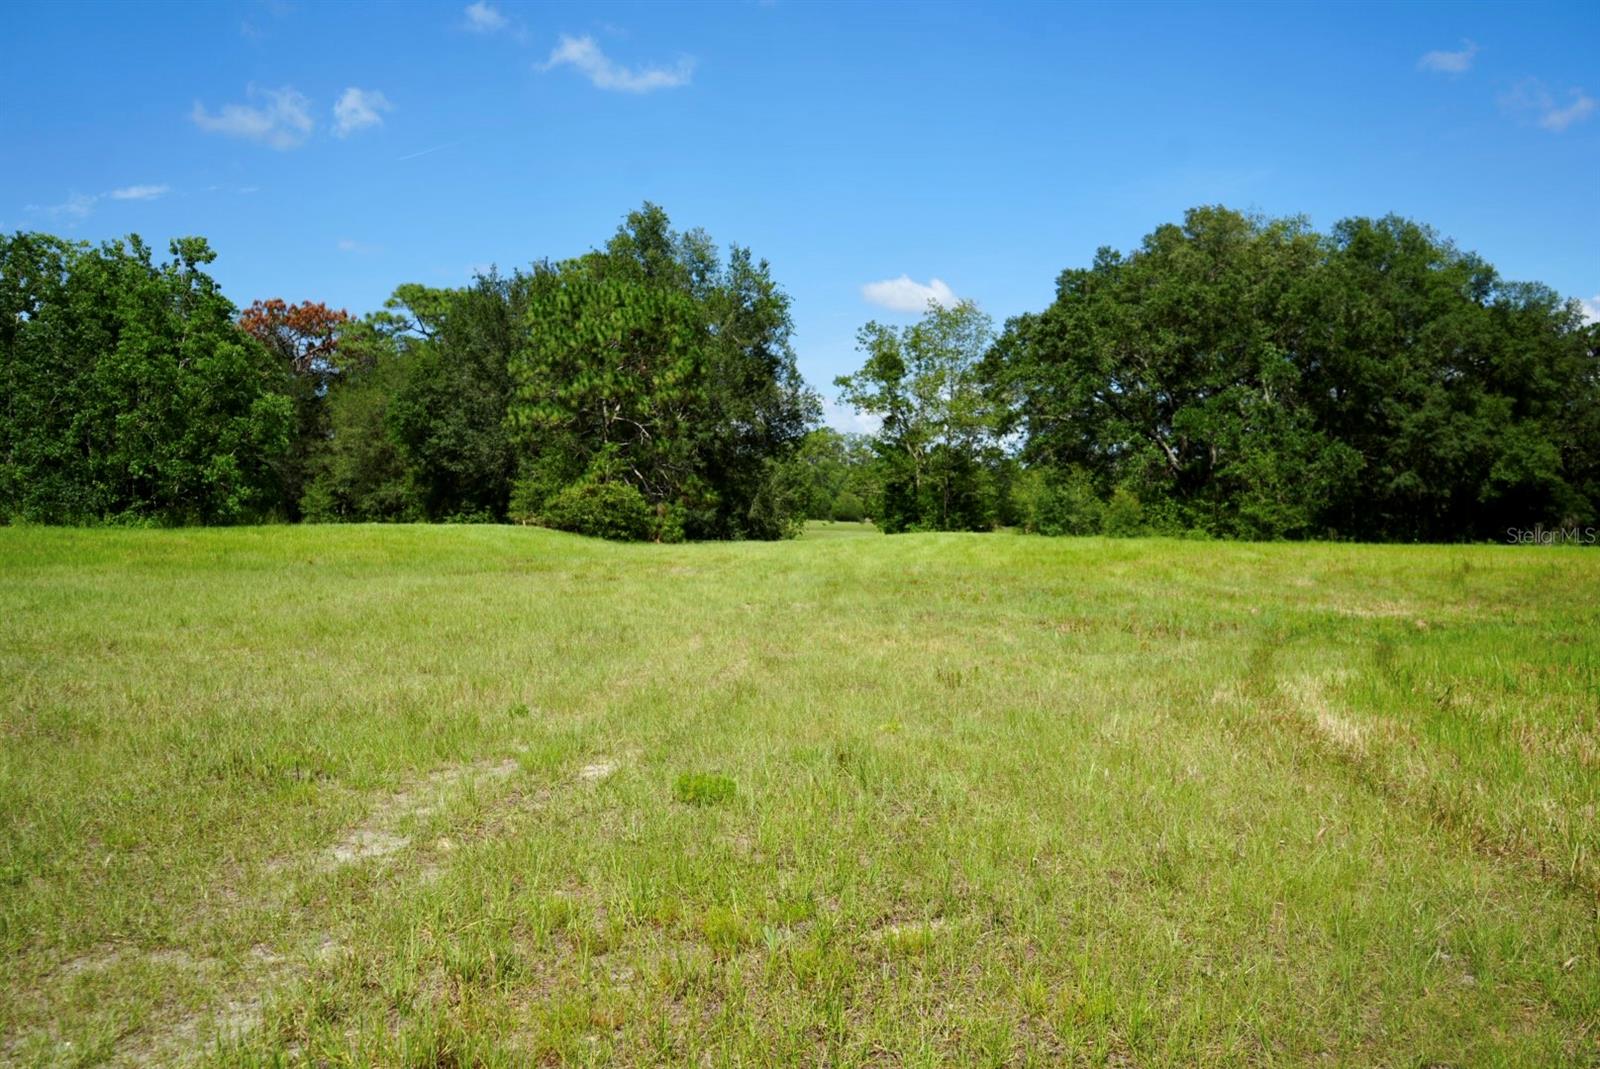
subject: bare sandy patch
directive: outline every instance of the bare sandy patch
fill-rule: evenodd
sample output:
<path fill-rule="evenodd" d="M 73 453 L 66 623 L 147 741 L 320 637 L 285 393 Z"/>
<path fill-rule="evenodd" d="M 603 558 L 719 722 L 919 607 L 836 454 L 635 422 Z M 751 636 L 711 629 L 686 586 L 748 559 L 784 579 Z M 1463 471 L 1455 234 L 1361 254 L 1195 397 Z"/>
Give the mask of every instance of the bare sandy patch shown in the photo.
<path fill-rule="evenodd" d="M 410 846 L 412 838 L 398 830 L 408 821 L 423 818 L 435 812 L 455 788 L 469 781 L 480 779 L 496 780 L 510 778 L 520 767 L 514 759 L 507 758 L 446 767 L 431 774 L 419 783 L 395 793 L 375 806 L 366 820 L 351 829 L 327 850 L 322 859 L 322 868 L 336 868 L 372 859 L 381 859 L 398 853 Z"/>
<path fill-rule="evenodd" d="M 609 758 L 601 758 L 593 762 L 585 765 L 579 770 L 578 777 L 581 781 L 594 782 L 608 778 L 616 772 L 619 766 L 618 762 Z"/>
<path fill-rule="evenodd" d="M 281 945 L 255 944 L 233 964 L 176 947 L 143 948 L 117 943 L 99 943 L 61 961 L 53 970 L 53 981 L 65 984 L 101 974 L 161 968 L 191 975 L 210 991 L 205 1003 L 179 1007 L 171 1002 L 157 1007 L 139 1028 L 118 1039 L 104 1064 L 115 1066 L 176 1065 L 199 1059 L 215 1042 L 241 1038 L 257 1027 L 271 995 L 302 974 L 308 962 L 329 962 L 345 952 L 344 944 L 329 933 L 301 930 L 289 932 Z M 229 894 L 230 909 L 241 912 L 279 908 L 296 872 L 333 872 L 346 866 L 389 859 L 412 847 L 413 823 L 441 810 L 455 794 L 471 784 L 510 780 L 521 768 L 515 758 L 493 759 L 443 767 L 376 801 L 363 821 L 345 831 L 334 843 L 309 855 L 279 858 L 267 864 L 266 871 L 280 878 L 260 884 L 252 894 Z M 68 1049 L 49 1031 L 14 1036 L 0 1046 L 0 1064 L 6 1064 L 32 1050 L 47 1051 L 53 1059 Z M 455 842 L 444 838 L 425 842 L 435 856 L 453 851 Z M 422 871 L 423 883 L 438 871 L 433 868 Z"/>

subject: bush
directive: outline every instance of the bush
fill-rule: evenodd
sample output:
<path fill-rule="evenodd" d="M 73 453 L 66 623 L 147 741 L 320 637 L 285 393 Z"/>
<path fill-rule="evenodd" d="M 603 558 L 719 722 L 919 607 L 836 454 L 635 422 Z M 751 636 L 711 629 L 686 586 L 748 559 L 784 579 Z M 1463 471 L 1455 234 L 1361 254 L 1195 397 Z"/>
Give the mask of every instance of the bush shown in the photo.
<path fill-rule="evenodd" d="M 1031 530 L 1044 535 L 1087 535 L 1099 533 L 1105 520 L 1106 506 L 1101 502 L 1088 475 L 1081 471 L 1073 471 L 1064 478 L 1047 480 L 1034 497 L 1029 525 Z"/>
<path fill-rule="evenodd" d="M 1123 486 L 1115 490 L 1105 509 L 1103 524 L 1104 533 L 1111 536 L 1130 537 L 1144 533 L 1145 528 L 1143 507 L 1137 495 Z"/>
<path fill-rule="evenodd" d="M 859 522 L 863 519 L 865 512 L 863 503 L 857 495 L 847 490 L 842 492 L 835 498 L 832 508 L 832 519 L 845 522 Z"/>
<path fill-rule="evenodd" d="M 655 513 L 640 492 L 630 484 L 621 482 L 596 482 L 586 481 L 571 485 L 559 491 L 544 504 L 538 518 L 544 526 L 619 541 L 649 541 L 656 533 L 657 527 Z"/>
<path fill-rule="evenodd" d="M 773 540 L 797 537 L 804 529 L 806 488 L 803 474 L 796 465 L 785 465 L 770 460 L 766 463 L 764 476 L 748 510 L 744 527 L 746 535 L 756 539 Z"/>
<path fill-rule="evenodd" d="M 656 505 L 655 528 L 655 540 L 665 543 L 682 543 L 685 539 L 685 510 L 681 505 L 663 503 Z"/>
<path fill-rule="evenodd" d="M 705 773 L 686 773 L 678 777 L 674 787 L 674 797 L 681 803 L 699 806 L 708 806 L 731 800 L 736 792 L 736 786 L 732 779 L 722 775 Z"/>

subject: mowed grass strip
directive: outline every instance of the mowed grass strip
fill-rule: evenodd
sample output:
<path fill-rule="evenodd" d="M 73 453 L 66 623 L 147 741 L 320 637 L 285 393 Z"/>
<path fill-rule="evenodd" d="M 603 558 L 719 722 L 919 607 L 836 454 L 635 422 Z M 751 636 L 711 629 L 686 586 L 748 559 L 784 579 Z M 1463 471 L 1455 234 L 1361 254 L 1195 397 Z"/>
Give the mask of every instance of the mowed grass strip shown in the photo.
<path fill-rule="evenodd" d="M 1600 642 L 1600 555 L 1552 548 L 1259 545 L 967 535 L 880 536 L 832 524 L 795 543 L 627 547 L 508 527 L 325 527 L 160 531 L 0 530 L 0 1061 L 16 1064 L 629 1064 L 1589 1065 L 1600 1059 Z"/>

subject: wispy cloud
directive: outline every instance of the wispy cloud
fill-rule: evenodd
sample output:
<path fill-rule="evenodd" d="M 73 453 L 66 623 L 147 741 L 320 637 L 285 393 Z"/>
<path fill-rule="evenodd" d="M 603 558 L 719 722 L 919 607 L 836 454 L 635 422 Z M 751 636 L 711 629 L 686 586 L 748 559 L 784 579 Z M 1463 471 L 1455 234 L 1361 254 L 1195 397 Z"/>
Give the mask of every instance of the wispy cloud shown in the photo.
<path fill-rule="evenodd" d="M 435 146 L 407 154 L 400 157 L 396 158 L 396 162 L 402 162 L 415 159 L 455 147 L 461 143 L 457 141 Z"/>
<path fill-rule="evenodd" d="M 381 246 L 362 242 L 348 238 L 342 238 L 337 241 L 337 247 L 340 252 L 358 255 L 372 254 L 381 251 Z"/>
<path fill-rule="evenodd" d="M 348 87 L 333 107 L 335 123 L 334 132 L 337 137 L 344 138 L 359 130 L 383 124 L 382 113 L 393 111 L 393 106 L 381 91 Z"/>
<path fill-rule="evenodd" d="M 101 201 L 108 199 L 122 201 L 142 201 L 156 199 L 171 192 L 171 187 L 164 184 L 144 184 L 127 186 L 101 193 L 88 194 L 75 192 L 59 203 L 51 205 L 28 205 L 28 211 L 36 213 L 45 213 L 52 217 L 79 220 L 87 218 Z"/>
<path fill-rule="evenodd" d="M 560 66 L 571 66 L 587 77 L 593 85 L 601 89 L 637 93 L 679 87 L 690 83 L 694 69 L 694 60 L 682 56 L 673 67 L 649 66 L 636 69 L 619 64 L 606 56 L 592 37 L 561 35 L 557 45 L 540 69 L 547 71 Z"/>
<path fill-rule="evenodd" d="M 918 283 L 905 274 L 897 278 L 867 283 L 861 287 L 862 297 L 869 302 L 891 310 L 905 312 L 924 312 L 932 302 L 947 308 L 955 306 L 960 300 L 945 282 L 935 277 L 926 284 Z"/>
<path fill-rule="evenodd" d="M 1564 107 L 1548 107 L 1539 119 L 1539 125 L 1546 129 L 1558 132 L 1564 130 L 1572 124 L 1586 118 L 1596 110 L 1597 101 L 1579 89 L 1571 90 L 1570 102 Z"/>
<path fill-rule="evenodd" d="M 27 211 L 35 213 L 44 213 L 54 217 L 64 217 L 76 219 L 82 219 L 87 217 L 101 198 L 100 194 L 85 194 L 73 192 L 61 203 L 49 205 L 28 204 Z"/>
<path fill-rule="evenodd" d="M 1455 74 L 1464 73 L 1470 69 L 1480 47 L 1473 41 L 1463 39 L 1461 48 L 1455 51 L 1445 50 L 1429 51 L 1420 58 L 1417 65 L 1420 70 L 1438 73 Z"/>
<path fill-rule="evenodd" d="M 1587 118 L 1600 107 L 1600 103 L 1579 87 L 1572 87 L 1567 92 L 1567 101 L 1563 104 L 1539 79 L 1529 78 L 1520 82 L 1500 98 L 1501 106 L 1510 113 L 1532 116 L 1539 127 L 1558 133 Z"/>
<path fill-rule="evenodd" d="M 150 200 L 158 198 L 172 191 L 169 185 L 144 184 L 128 186 L 113 190 L 107 194 L 111 199 L 120 200 Z"/>
<path fill-rule="evenodd" d="M 473 32 L 489 34 L 506 29 L 510 24 L 510 20 L 493 5 L 484 0 L 477 0 L 465 8 L 466 27 Z"/>
<path fill-rule="evenodd" d="M 247 87 L 247 97 L 252 104 L 228 104 L 213 114 L 197 101 L 191 111 L 191 119 L 203 131 L 264 143 L 275 149 L 286 150 L 302 145 L 315 127 L 310 112 L 311 100 L 292 88 L 262 89 L 252 85 Z"/>
<path fill-rule="evenodd" d="M 509 17 L 487 0 L 477 0 L 465 7 L 462 26 L 467 32 L 483 36 L 499 36 L 509 38 L 521 46 L 529 42 L 529 33 L 523 24 Z"/>

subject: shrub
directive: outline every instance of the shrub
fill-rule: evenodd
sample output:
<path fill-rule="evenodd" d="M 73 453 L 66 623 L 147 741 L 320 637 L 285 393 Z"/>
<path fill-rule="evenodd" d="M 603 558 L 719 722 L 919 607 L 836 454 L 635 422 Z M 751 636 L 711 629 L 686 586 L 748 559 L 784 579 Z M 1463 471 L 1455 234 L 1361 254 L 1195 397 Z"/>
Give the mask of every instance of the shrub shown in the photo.
<path fill-rule="evenodd" d="M 655 529 L 654 536 L 657 541 L 664 543 L 679 543 L 685 541 L 685 510 L 681 505 L 662 503 L 655 507 Z"/>
<path fill-rule="evenodd" d="M 1142 534 L 1145 528 L 1143 507 L 1137 495 L 1123 486 L 1114 491 L 1105 508 L 1103 523 L 1104 533 L 1111 536 L 1128 537 Z"/>
<path fill-rule="evenodd" d="M 864 516 L 864 506 L 860 498 L 851 491 L 846 490 L 840 493 L 834 500 L 832 510 L 832 520 L 848 522 L 860 522 Z"/>
<path fill-rule="evenodd" d="M 1106 508 L 1095 492 L 1092 482 L 1085 472 L 1074 470 L 1064 478 L 1047 480 L 1034 497 L 1030 526 L 1035 532 L 1046 535 L 1086 535 L 1099 533 L 1105 520 Z"/>
<path fill-rule="evenodd" d="M 543 504 L 538 520 L 546 526 L 591 536 L 622 541 L 640 541 L 652 539 L 657 529 L 655 513 L 640 492 L 629 483 L 584 481 L 565 487 Z"/>
<path fill-rule="evenodd" d="M 736 793 L 736 786 L 732 779 L 722 775 L 706 773 L 686 773 L 679 776 L 674 787 L 674 797 L 681 803 L 700 806 L 715 805 L 732 799 Z"/>
<path fill-rule="evenodd" d="M 746 534 L 754 538 L 772 540 L 797 537 L 804 529 L 806 488 L 801 470 L 795 465 L 768 461 L 765 466 L 764 476 L 749 507 L 744 527 Z"/>

